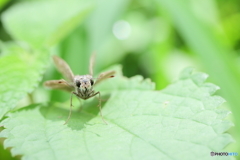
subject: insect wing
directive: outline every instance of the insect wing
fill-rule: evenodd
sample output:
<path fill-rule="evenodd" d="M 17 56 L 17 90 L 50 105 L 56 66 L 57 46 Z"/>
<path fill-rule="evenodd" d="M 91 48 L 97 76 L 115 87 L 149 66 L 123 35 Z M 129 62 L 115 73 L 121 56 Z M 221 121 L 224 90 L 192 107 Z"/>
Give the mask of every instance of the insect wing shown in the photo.
<path fill-rule="evenodd" d="M 73 82 L 73 80 L 74 76 L 72 71 L 68 64 L 62 59 L 61 58 L 57 56 L 53 56 L 53 60 L 58 70 L 65 78 L 71 82 Z"/>
<path fill-rule="evenodd" d="M 44 84 L 44 86 L 45 86 L 52 89 L 57 89 L 64 90 L 70 92 L 74 90 L 74 87 L 70 85 L 64 80 L 48 80 L 50 81 L 46 81 Z"/>
<path fill-rule="evenodd" d="M 96 81 L 94 85 L 95 85 L 108 78 L 110 78 L 114 77 L 115 71 L 106 71 L 108 72 L 104 72 L 100 74 Z"/>

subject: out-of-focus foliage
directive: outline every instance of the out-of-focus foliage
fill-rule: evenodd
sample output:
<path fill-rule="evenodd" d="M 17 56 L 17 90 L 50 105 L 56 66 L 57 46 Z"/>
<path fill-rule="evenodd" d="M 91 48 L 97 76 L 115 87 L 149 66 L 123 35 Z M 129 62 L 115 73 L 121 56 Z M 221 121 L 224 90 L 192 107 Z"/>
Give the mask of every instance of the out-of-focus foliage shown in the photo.
<path fill-rule="evenodd" d="M 183 68 L 190 66 L 207 73 L 210 77 L 209 81 L 216 84 L 221 88 L 217 93 L 226 99 L 225 107 L 233 113 L 229 116 L 236 125 L 228 131 L 235 139 L 236 143 L 229 145 L 224 151 L 240 153 L 240 103 L 239 99 L 240 91 L 240 68 L 239 64 L 240 34 L 239 30 L 240 24 L 240 2 L 236 0 L 227 1 L 223 0 L 156 0 L 148 1 L 144 0 L 134 1 L 123 0 L 119 1 L 107 0 L 72 0 L 68 1 L 60 0 L 1 0 L 0 5 L 1 12 L 0 35 L 1 42 L 0 47 L 1 62 L 8 58 L 10 54 L 19 53 L 19 46 L 15 47 L 17 43 L 25 52 L 18 55 L 19 59 L 13 58 L 17 63 L 9 66 L 9 72 L 27 52 L 39 57 L 40 51 L 44 50 L 44 54 L 50 58 L 49 54 L 57 54 L 66 60 L 75 74 L 87 74 L 90 54 L 96 52 L 96 63 L 94 69 L 96 75 L 111 65 L 120 63 L 123 67 L 123 75 L 130 77 L 136 75 L 141 75 L 155 82 L 157 91 L 162 89 L 176 79 Z M 28 83 L 13 91 L 15 95 L 20 94 L 17 99 L 13 98 L 14 102 L 8 109 L 13 109 L 19 99 L 26 96 L 27 92 L 33 88 L 32 83 L 36 82 L 42 75 L 43 66 L 50 65 L 42 80 L 60 79 L 61 77 L 48 61 L 43 61 L 30 69 L 36 73 Z M 40 103 L 48 101 L 69 102 L 69 94 L 64 92 L 47 90 L 41 85 L 25 99 L 17 104 L 19 108 L 32 103 Z M 31 56 L 29 56 L 25 67 L 31 67 Z M 4 76 L 10 78 L 16 76 L 14 72 L 8 73 Z M 19 68 L 23 72 L 22 77 L 26 77 L 30 72 L 25 72 Z M 9 64 L 0 63 L 0 66 Z"/>

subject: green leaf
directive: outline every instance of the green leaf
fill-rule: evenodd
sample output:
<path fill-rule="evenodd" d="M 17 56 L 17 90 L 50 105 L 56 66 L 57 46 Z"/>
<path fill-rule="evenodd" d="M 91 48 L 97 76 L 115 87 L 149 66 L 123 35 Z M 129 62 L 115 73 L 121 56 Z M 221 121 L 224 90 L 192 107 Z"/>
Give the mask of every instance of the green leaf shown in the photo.
<path fill-rule="evenodd" d="M 85 101 L 82 112 L 77 111 L 78 107 L 73 111 L 71 119 L 67 125 L 62 125 L 68 116 L 68 105 L 60 104 L 40 104 L 32 105 L 27 108 L 9 114 L 7 118 L 0 124 L 6 128 L 1 133 L 1 137 L 7 138 L 4 142 L 4 147 L 12 147 L 11 151 L 13 155 L 22 155 L 24 159 L 70 159 L 74 160 L 83 159 L 102 159 L 106 160 L 127 159 L 180 159 L 210 159 L 218 159 L 221 157 L 210 157 L 210 151 L 222 151 L 224 147 L 232 141 L 231 135 L 224 133 L 232 124 L 224 119 L 229 112 L 218 108 L 224 101 L 221 97 L 216 96 L 212 96 L 214 90 L 219 88 L 212 84 L 204 83 L 207 75 L 200 73 L 192 74 L 190 69 L 186 69 L 181 75 L 179 80 L 169 86 L 161 91 L 152 91 L 152 82 L 146 81 L 139 81 L 138 78 L 127 79 L 121 76 L 106 80 L 104 84 L 109 84 L 112 80 L 117 87 L 121 80 L 125 85 L 115 90 L 106 90 L 102 96 L 109 98 L 104 102 L 102 110 L 104 118 L 109 125 L 103 123 L 97 107 L 98 101 L 93 99 Z M 142 85 L 149 85 L 144 89 L 138 89 Z M 98 88 L 103 89 L 108 86 L 103 85 Z"/>
<path fill-rule="evenodd" d="M 15 108 L 18 101 L 25 97 L 27 93 L 30 93 L 35 88 L 42 77 L 42 74 L 44 70 L 47 60 L 47 54 L 43 51 L 37 51 L 33 54 L 26 51 L 22 49 L 18 48 L 18 52 L 0 58 L 0 92 L 1 96 L 0 101 L 0 119 L 9 111 Z"/>
<path fill-rule="evenodd" d="M 92 7 L 91 1 L 77 0 L 71 0 L 67 1 L 61 0 L 51 0 L 49 1 L 39 1 L 23 2 L 13 6 L 4 13 L 2 17 L 3 22 L 5 27 L 12 36 L 14 38 L 19 41 L 23 41 L 27 43 L 36 48 L 44 46 L 51 46 L 58 42 L 77 26 L 85 17 Z"/>

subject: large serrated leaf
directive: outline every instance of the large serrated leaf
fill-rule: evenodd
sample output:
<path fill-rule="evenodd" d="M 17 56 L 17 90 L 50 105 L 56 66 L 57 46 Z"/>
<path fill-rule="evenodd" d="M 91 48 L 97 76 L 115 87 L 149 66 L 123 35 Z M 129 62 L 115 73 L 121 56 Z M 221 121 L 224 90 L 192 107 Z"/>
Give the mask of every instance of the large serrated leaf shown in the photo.
<path fill-rule="evenodd" d="M 91 10 L 92 6 L 91 1 L 80 0 L 67 0 L 69 1 L 61 0 L 42 0 L 44 1 L 39 1 L 23 2 L 13 6 L 4 13 L 2 19 L 5 27 L 12 36 L 17 40 L 26 42 L 34 47 L 50 46 L 58 42 L 73 29 L 86 17 L 87 13 Z"/>
<path fill-rule="evenodd" d="M 68 125 L 62 125 L 68 114 L 68 109 L 64 108 L 64 104 L 36 105 L 30 106 L 17 112 L 11 113 L 1 124 L 6 128 L 1 133 L 1 137 L 7 138 L 4 142 L 5 147 L 12 147 L 11 151 L 13 155 L 22 155 L 24 159 L 63 159 L 82 160 L 94 159 L 98 160 L 137 159 L 157 159 L 186 159 L 219 159 L 223 157 L 210 157 L 210 151 L 222 151 L 224 147 L 232 141 L 231 136 L 224 133 L 232 124 L 224 119 L 229 112 L 218 108 L 224 101 L 221 97 L 216 96 L 212 96 L 214 90 L 218 88 L 214 85 L 204 83 L 206 75 L 201 73 L 191 74 L 191 70 L 187 69 L 181 75 L 179 80 L 172 84 L 162 91 L 153 91 L 149 82 L 149 89 L 127 88 L 105 92 L 103 97 L 108 97 L 108 99 L 103 105 L 103 115 L 108 124 L 108 126 L 102 122 L 97 106 L 97 100 L 91 100 L 84 103 L 84 108 L 82 112 L 74 111 Z M 118 76 L 115 85 L 117 86 L 118 81 L 126 81 L 126 78 Z M 135 85 L 137 86 L 142 83 L 135 80 Z M 112 79 L 108 79 L 105 83 L 109 84 Z M 100 85 L 99 89 L 106 87 Z"/>
<path fill-rule="evenodd" d="M 17 103 L 17 102 L 33 90 L 41 79 L 47 60 L 48 54 L 43 51 L 38 51 L 38 53 L 27 53 L 26 51 L 22 50 L 18 54 L 14 53 L 10 55 L 6 56 L 0 58 L 0 95 L 1 93 L 0 102 L 0 119 L 9 111 L 15 108 Z"/>

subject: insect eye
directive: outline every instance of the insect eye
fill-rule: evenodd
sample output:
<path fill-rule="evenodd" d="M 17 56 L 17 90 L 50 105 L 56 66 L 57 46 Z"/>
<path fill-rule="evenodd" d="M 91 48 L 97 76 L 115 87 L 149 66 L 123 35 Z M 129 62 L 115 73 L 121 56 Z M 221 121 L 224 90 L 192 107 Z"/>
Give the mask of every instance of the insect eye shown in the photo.
<path fill-rule="evenodd" d="M 81 84 L 79 81 L 76 81 L 76 86 L 79 88 Z"/>
<path fill-rule="evenodd" d="M 91 87 L 94 83 L 95 82 L 91 79 L 90 81 L 91 85 Z"/>

